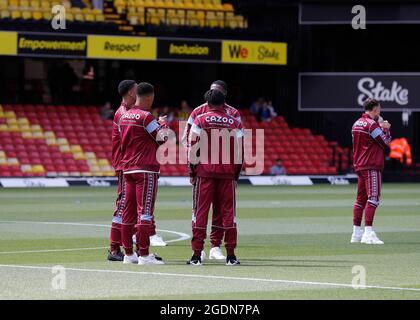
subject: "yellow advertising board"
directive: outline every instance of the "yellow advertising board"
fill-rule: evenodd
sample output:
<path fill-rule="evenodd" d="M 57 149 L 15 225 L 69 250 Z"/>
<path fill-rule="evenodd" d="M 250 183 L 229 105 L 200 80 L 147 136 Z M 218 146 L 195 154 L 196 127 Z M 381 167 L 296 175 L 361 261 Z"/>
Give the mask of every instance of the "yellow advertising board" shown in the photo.
<path fill-rule="evenodd" d="M 273 42 L 240 41 L 228 41 L 222 40 L 222 63 L 239 63 L 262 64 L 287 65 L 287 43 Z"/>
<path fill-rule="evenodd" d="M 162 60 L 234 63 L 275 65 L 287 65 L 287 43 L 232 40 L 177 39 L 149 37 L 136 37 L 108 35 L 60 35 L 56 33 L 33 33 L 0 31 L 0 55 L 47 56 L 81 57 L 101 59 L 154 60 Z"/>
<path fill-rule="evenodd" d="M 17 32 L 0 32 L 0 55 L 17 55 L 17 41 L 18 37 Z"/>
<path fill-rule="evenodd" d="M 138 60 L 157 60 L 157 39 L 150 37 L 137 37 L 115 36 L 88 35 L 88 43 L 87 58 L 127 59 Z"/>

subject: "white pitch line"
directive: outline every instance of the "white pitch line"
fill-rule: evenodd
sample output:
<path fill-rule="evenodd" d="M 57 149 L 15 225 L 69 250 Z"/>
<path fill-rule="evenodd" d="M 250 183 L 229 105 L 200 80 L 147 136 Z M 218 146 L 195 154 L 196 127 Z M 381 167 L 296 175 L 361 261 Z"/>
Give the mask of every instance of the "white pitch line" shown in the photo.
<path fill-rule="evenodd" d="M 175 239 L 167 240 L 164 242 L 169 243 L 176 242 L 190 239 L 190 236 L 187 234 L 180 232 L 168 230 L 160 229 L 156 229 L 157 231 L 171 233 L 179 235 L 180 237 Z"/>
<path fill-rule="evenodd" d="M 65 267 L 66 271 L 108 273 L 130 274 L 143 275 L 152 275 L 172 277 L 197 278 L 204 279 L 234 280 L 239 281 L 265 282 L 274 283 L 299 284 L 304 285 L 326 286 L 350 288 L 355 289 L 355 287 L 351 284 L 326 282 L 308 281 L 273 279 L 256 278 L 246 277 L 232 277 L 226 276 L 204 275 L 173 273 L 151 272 L 140 272 L 124 270 L 87 269 L 81 268 L 69 268 Z M 399 291 L 409 291 L 420 292 L 420 288 L 413 288 L 395 287 L 372 285 L 367 285 L 363 288 L 372 289 L 392 290 Z M 50 271 L 53 267 L 22 265 L 8 265 L 0 264 L 0 268 L 5 268 L 49 270 Z"/>
<path fill-rule="evenodd" d="M 73 248 L 55 249 L 35 250 L 18 251 L 0 252 L 0 254 L 10 254 L 29 253 L 42 253 L 55 252 L 72 251 L 91 250 L 96 250 L 110 248 L 108 247 L 92 247 L 88 248 Z"/>
<path fill-rule="evenodd" d="M 109 225 L 99 224 L 87 223 L 67 222 L 58 222 L 38 221 L 12 221 L 0 220 L 0 223 L 8 223 L 27 224 L 36 224 L 55 225 L 63 225 L 80 226 L 84 226 L 103 227 L 110 228 L 110 226 Z"/>
<path fill-rule="evenodd" d="M 13 223 L 36 224 L 59 225 L 86 226 L 101 227 L 110 228 L 110 225 L 98 224 L 83 223 L 69 222 L 51 222 L 29 221 L 8 221 L 0 220 L 0 223 Z M 109 247 L 92 247 L 90 248 L 77 248 L 57 249 L 35 250 L 18 251 L 0 252 L 0 254 L 9 254 L 30 253 L 58 252 L 67 251 L 93 250 L 105 249 Z M 175 234 L 179 236 L 179 238 L 168 240 L 165 242 L 170 243 L 191 239 L 189 235 L 184 233 L 170 230 L 157 229 L 157 231 Z"/>

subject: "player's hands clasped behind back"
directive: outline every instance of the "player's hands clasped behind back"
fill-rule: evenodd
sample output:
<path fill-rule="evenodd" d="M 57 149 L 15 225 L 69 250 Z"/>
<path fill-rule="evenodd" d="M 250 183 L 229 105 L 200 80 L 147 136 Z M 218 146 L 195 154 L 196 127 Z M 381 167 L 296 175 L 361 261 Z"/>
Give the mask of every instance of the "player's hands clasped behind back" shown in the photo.
<path fill-rule="evenodd" d="M 387 120 L 383 120 L 385 121 L 381 122 L 380 126 L 384 129 L 390 129 L 391 125 Z"/>

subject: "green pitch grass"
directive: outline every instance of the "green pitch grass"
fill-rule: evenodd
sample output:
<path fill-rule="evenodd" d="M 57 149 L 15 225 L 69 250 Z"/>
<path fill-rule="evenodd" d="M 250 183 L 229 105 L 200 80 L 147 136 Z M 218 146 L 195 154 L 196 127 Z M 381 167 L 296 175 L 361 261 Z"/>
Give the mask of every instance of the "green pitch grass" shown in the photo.
<path fill-rule="evenodd" d="M 349 243 L 352 227 L 352 209 L 356 186 L 266 187 L 239 186 L 238 191 L 238 217 L 239 245 L 237 254 L 243 265 L 236 267 L 226 267 L 222 261 L 207 261 L 203 267 L 186 266 L 185 262 L 191 255 L 190 240 L 177 241 L 185 234 L 191 234 L 191 188 L 163 187 L 159 189 L 156 213 L 158 229 L 167 230 L 158 232 L 167 240 L 175 240 L 166 248 L 151 248 L 165 259 L 166 266 L 152 266 L 126 265 L 106 262 L 109 228 L 115 196 L 115 188 L 17 189 L 0 189 L 0 299 L 420 299 L 420 184 L 386 184 L 383 189 L 382 203 L 377 212 L 375 229 L 386 245 L 376 246 Z M 64 290 L 53 290 L 55 275 L 50 268 L 59 265 L 66 267 L 66 285 Z M 366 289 L 353 289 L 353 266 L 362 266 L 366 271 Z"/>

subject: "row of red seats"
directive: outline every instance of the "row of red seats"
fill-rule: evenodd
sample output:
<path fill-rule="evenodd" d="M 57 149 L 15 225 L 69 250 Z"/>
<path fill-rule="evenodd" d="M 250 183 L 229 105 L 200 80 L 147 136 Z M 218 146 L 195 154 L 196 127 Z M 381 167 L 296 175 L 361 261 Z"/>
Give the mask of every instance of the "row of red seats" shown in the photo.
<path fill-rule="evenodd" d="M 281 158 L 289 174 L 304 173 L 310 174 L 323 173 L 331 174 L 335 168 L 329 165 L 332 155 L 330 146 L 323 136 L 314 136 L 309 129 L 289 128 L 283 117 L 276 117 L 270 122 L 260 123 L 245 109 L 242 115 L 244 127 L 254 129 L 261 128 L 265 129 L 264 149 L 265 173 L 269 173 L 271 167 L 277 158 Z M 39 124 L 43 131 L 54 131 L 56 138 L 66 138 L 71 145 L 81 145 L 83 151 L 90 151 L 95 153 L 97 158 L 106 158 L 110 160 L 111 148 L 110 144 L 112 121 L 99 118 L 98 107 L 54 106 L 15 106 L 5 105 L 4 111 L 12 110 L 19 116 L 28 118 L 31 124 Z M 64 168 L 74 171 L 80 171 L 86 169 L 87 165 L 85 160 L 74 160 L 72 154 L 59 152 L 58 147 L 46 146 L 42 139 L 23 139 L 20 133 L 0 132 L 1 148 L 6 151 L 8 157 L 18 157 L 21 163 L 41 164 L 45 165 L 47 171 L 60 171 Z M 186 165 L 163 165 L 161 174 L 176 175 L 186 175 Z M 262 153 L 262 147 L 256 146 L 256 136 L 254 133 L 251 140 L 255 150 Z M 177 121 L 172 126 L 177 128 Z"/>
<path fill-rule="evenodd" d="M 72 113 L 70 114 L 78 113 L 90 113 L 95 114 L 100 108 L 100 106 L 78 106 L 70 105 L 66 106 L 62 105 L 47 105 L 37 104 L 39 105 L 25 104 L 26 105 L 18 104 L 13 105 L 7 104 L 3 104 L 3 111 L 26 112 L 40 112 L 44 111 L 50 113 L 50 112 L 65 113 Z"/>

